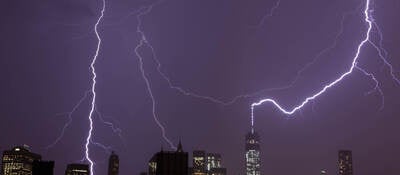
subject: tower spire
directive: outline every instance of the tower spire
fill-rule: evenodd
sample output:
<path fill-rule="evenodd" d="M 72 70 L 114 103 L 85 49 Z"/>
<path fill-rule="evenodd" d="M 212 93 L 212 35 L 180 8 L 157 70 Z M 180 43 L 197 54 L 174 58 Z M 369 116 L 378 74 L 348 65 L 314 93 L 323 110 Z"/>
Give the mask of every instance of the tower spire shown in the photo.
<path fill-rule="evenodd" d="M 183 152 L 182 143 L 181 145 L 181 140 L 180 138 L 179 143 L 177 148 L 177 152 Z"/>

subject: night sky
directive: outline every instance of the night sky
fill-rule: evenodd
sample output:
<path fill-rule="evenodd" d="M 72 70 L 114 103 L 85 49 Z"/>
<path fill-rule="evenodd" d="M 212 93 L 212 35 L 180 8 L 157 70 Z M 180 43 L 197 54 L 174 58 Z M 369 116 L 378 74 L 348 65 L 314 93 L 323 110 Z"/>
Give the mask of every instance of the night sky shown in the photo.
<path fill-rule="evenodd" d="M 156 101 L 156 113 L 166 129 L 167 135 L 176 145 L 181 138 L 185 151 L 192 152 L 195 148 L 222 154 L 222 164 L 227 168 L 230 175 L 244 174 L 244 136 L 250 129 L 250 104 L 267 96 L 276 99 L 285 107 L 292 108 L 349 69 L 359 43 L 364 39 L 367 27 L 364 21 L 363 10 L 366 0 L 282 0 L 276 9 L 276 0 L 164 0 L 143 17 L 142 28 L 162 65 L 161 69 L 170 79 L 173 84 L 194 93 L 228 101 L 238 95 L 249 94 L 254 96 L 239 99 L 231 105 L 225 106 L 202 99 L 186 96 L 171 88 L 159 73 L 150 48 L 144 47 L 138 50 L 143 57 L 145 73 L 149 78 Z M 91 87 L 90 65 L 98 42 L 94 32 L 94 25 L 100 13 L 102 0 L 1 0 L 0 5 L 0 116 L 0 152 L 9 149 L 16 145 L 28 144 L 33 151 L 42 155 L 44 159 L 56 161 L 55 174 L 63 174 L 67 163 L 79 162 L 84 157 L 84 146 L 89 124 L 90 94 L 77 106 L 79 101 Z M 348 77 L 293 115 L 285 115 L 268 103 L 255 109 L 255 129 L 261 135 L 262 163 L 262 174 L 287 175 L 305 175 L 318 174 L 321 169 L 326 169 L 329 174 L 337 174 L 337 152 L 340 148 L 353 150 L 354 172 L 358 175 L 397 175 L 400 170 L 400 126 L 399 110 L 400 86 L 391 77 L 389 68 L 383 64 L 372 45 L 364 45 L 358 65 L 376 76 L 384 95 L 384 102 L 377 91 L 367 94 L 376 85 L 369 77 L 356 70 Z M 109 146 L 120 156 L 120 174 L 125 175 L 147 171 L 147 163 L 153 154 L 161 149 L 168 150 L 169 146 L 163 139 L 151 113 L 151 101 L 139 68 L 139 62 L 134 50 L 141 38 L 136 31 L 138 23 L 136 11 L 157 2 L 152 0 L 106 0 L 105 15 L 98 28 L 102 43 L 96 64 L 97 80 L 97 99 L 96 106 L 105 121 L 113 123 L 121 132 L 102 122 L 98 115 L 94 115 L 94 130 L 93 141 Z M 388 53 L 387 58 L 395 70 L 400 68 L 400 20 L 400 0 L 371 0 L 371 12 L 383 35 L 382 45 Z M 109 151 L 91 144 L 91 156 L 96 163 L 95 174 L 106 175 Z M 281 90 L 259 91 L 264 89 L 287 86 L 295 79 L 298 71 L 313 60 L 316 60 L 304 70 L 292 87 Z M 52 144 L 60 135 L 65 124 L 69 122 L 69 113 L 72 120 L 59 142 Z M 379 34 L 375 27 L 371 34 L 371 41 L 379 44 Z M 400 77 L 400 73 L 394 72 L 395 76 Z"/>

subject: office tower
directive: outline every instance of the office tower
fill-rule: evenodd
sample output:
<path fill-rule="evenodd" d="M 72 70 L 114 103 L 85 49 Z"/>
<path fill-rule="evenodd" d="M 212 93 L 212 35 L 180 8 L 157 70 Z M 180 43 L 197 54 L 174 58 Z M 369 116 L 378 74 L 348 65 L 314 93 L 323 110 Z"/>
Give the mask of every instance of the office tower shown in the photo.
<path fill-rule="evenodd" d="M 339 168 L 339 175 L 353 175 L 352 158 L 352 152 L 349 150 L 341 150 L 340 149 L 338 157 L 339 156 L 338 164 Z"/>
<path fill-rule="evenodd" d="M 246 175 L 259 175 L 261 174 L 260 169 L 260 142 L 259 144 L 260 139 L 259 135 L 253 130 L 247 134 L 245 138 L 246 138 L 245 149 L 245 160 L 246 166 L 245 164 L 246 170 Z"/>
<path fill-rule="evenodd" d="M 207 153 L 207 171 L 209 171 L 214 168 L 220 168 L 221 166 L 221 155 L 216 153 Z"/>
<path fill-rule="evenodd" d="M 207 153 L 207 157 L 206 155 L 207 161 L 207 174 L 210 175 L 226 175 L 226 168 L 222 168 L 221 161 L 222 159 L 220 154 L 216 153 Z"/>
<path fill-rule="evenodd" d="M 119 159 L 118 155 L 117 155 L 113 152 L 112 152 L 109 158 L 108 174 L 109 175 L 118 175 L 119 171 Z"/>
<path fill-rule="evenodd" d="M 90 174 L 89 167 L 87 164 L 68 164 L 65 172 L 65 175 L 88 175 Z"/>
<path fill-rule="evenodd" d="M 25 145 L 23 146 L 14 147 L 12 150 L 7 150 L 3 152 L 2 163 L 2 174 L 5 175 L 32 175 L 32 171 L 33 163 L 36 160 L 41 160 L 41 155 L 30 152 L 29 147 Z"/>
<path fill-rule="evenodd" d="M 164 151 L 162 150 L 154 155 L 150 160 L 149 163 L 149 175 L 188 175 L 188 153 L 183 151 L 181 142 L 180 141 L 178 147 L 176 151 Z"/>
<path fill-rule="evenodd" d="M 193 163 L 192 174 L 195 175 L 206 175 L 207 169 L 206 155 L 205 151 L 200 150 L 197 150 L 193 151 Z"/>
<path fill-rule="evenodd" d="M 53 175 L 54 173 L 54 161 L 43 161 L 35 160 L 33 163 L 32 175 Z"/>

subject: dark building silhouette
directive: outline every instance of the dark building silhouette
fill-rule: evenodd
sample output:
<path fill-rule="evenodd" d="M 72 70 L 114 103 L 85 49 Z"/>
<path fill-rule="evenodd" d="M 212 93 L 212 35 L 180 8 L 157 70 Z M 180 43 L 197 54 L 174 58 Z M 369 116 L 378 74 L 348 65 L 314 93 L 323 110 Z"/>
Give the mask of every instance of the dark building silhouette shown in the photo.
<path fill-rule="evenodd" d="M 251 132 L 248 133 L 245 138 L 245 159 L 246 175 L 259 175 L 261 174 L 260 169 L 261 164 L 260 157 L 260 138 L 258 134 L 252 129 Z"/>
<path fill-rule="evenodd" d="M 119 171 L 119 159 L 118 155 L 117 155 L 113 152 L 112 152 L 109 158 L 108 174 L 109 175 L 118 175 Z"/>
<path fill-rule="evenodd" d="M 28 146 L 24 145 L 25 146 L 19 146 L 15 147 L 11 150 L 7 150 L 3 152 L 2 163 L 2 174 L 5 175 L 32 175 L 33 163 L 36 160 L 41 160 L 41 156 L 38 154 L 33 153 L 30 151 Z"/>
<path fill-rule="evenodd" d="M 140 175 L 147 175 L 147 173 L 145 172 L 141 172 Z"/>
<path fill-rule="evenodd" d="M 353 171 L 352 156 L 352 152 L 349 150 L 340 150 L 338 155 L 339 157 L 338 161 L 339 175 L 353 175 Z"/>
<path fill-rule="evenodd" d="M 89 165 L 85 164 L 68 164 L 65 172 L 65 175 L 89 175 L 90 173 L 89 169 Z"/>
<path fill-rule="evenodd" d="M 169 151 L 164 151 L 162 150 L 154 155 L 149 162 L 149 175 L 188 175 L 188 153 L 183 151 L 181 142 L 180 141 L 178 147 L 175 152 Z"/>
<path fill-rule="evenodd" d="M 191 171 L 193 175 L 206 175 L 207 173 L 207 167 L 206 152 L 201 150 L 197 150 L 193 151 L 193 167 Z"/>
<path fill-rule="evenodd" d="M 43 161 L 35 160 L 33 163 L 32 175 L 53 175 L 54 173 L 54 161 Z"/>

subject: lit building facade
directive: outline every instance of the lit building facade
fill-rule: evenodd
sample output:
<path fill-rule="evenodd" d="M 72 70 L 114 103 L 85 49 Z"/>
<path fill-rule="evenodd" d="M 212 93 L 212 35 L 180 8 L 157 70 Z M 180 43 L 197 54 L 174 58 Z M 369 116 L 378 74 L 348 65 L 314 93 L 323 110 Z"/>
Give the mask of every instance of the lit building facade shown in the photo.
<path fill-rule="evenodd" d="M 261 164 L 260 155 L 260 138 L 258 134 L 253 130 L 246 135 L 245 151 L 246 175 L 259 175 L 261 174 L 260 169 Z"/>
<path fill-rule="evenodd" d="M 90 174 L 89 165 L 85 164 L 68 164 L 65 172 L 65 175 L 88 175 Z"/>
<path fill-rule="evenodd" d="M 112 152 L 109 158 L 108 175 L 118 175 L 119 173 L 119 159 L 118 155 L 117 155 L 113 152 Z"/>
<path fill-rule="evenodd" d="M 207 157 L 206 155 L 207 161 L 207 174 L 210 175 L 226 175 L 227 171 L 226 168 L 222 168 L 221 161 L 221 155 L 216 153 L 207 153 Z"/>
<path fill-rule="evenodd" d="M 194 151 L 193 152 L 193 163 L 192 174 L 195 175 L 206 175 L 207 173 L 207 165 L 206 156 L 206 152 L 201 150 L 196 150 Z"/>
<path fill-rule="evenodd" d="M 352 156 L 352 152 L 349 150 L 340 150 L 339 153 L 338 168 L 339 166 L 339 175 L 353 175 L 353 169 Z"/>
<path fill-rule="evenodd" d="M 33 166 L 33 162 L 36 160 L 41 160 L 41 155 L 30 152 L 29 147 L 27 146 L 17 146 L 19 147 L 15 147 L 11 150 L 7 150 L 3 152 L 2 163 L 2 175 L 32 175 Z"/>
<path fill-rule="evenodd" d="M 208 153 L 207 156 L 207 171 L 210 171 L 215 168 L 220 168 L 221 166 L 221 155 L 216 153 Z"/>

